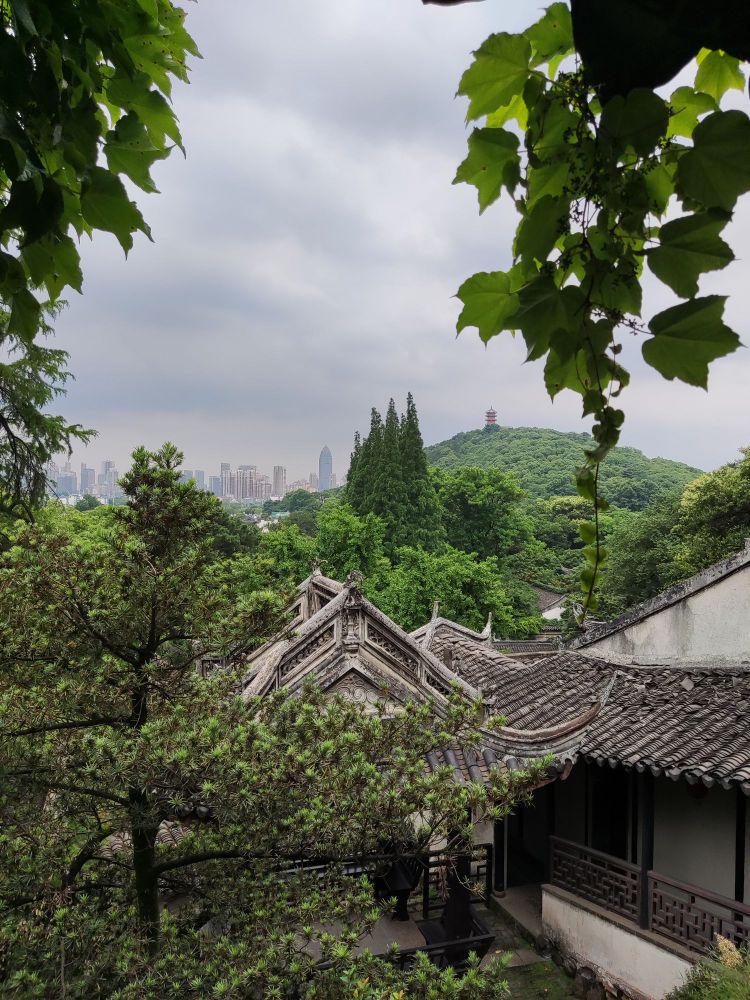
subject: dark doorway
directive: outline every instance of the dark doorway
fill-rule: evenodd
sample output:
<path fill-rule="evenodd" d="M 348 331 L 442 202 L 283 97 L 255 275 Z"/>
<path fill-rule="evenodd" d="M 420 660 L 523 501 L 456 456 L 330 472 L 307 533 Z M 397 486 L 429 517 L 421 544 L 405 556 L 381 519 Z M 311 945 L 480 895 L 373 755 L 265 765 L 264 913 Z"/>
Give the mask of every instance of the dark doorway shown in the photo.
<path fill-rule="evenodd" d="M 590 846 L 594 849 L 624 860 L 628 860 L 628 838 L 630 783 L 628 774 L 621 768 L 601 768 L 596 766 L 590 768 L 589 779 L 591 839 Z"/>
<path fill-rule="evenodd" d="M 549 836 L 553 819 L 549 788 L 545 787 L 535 791 L 531 803 L 520 807 L 507 819 L 508 838 L 507 887 L 532 884 L 545 882 L 549 845 Z"/>

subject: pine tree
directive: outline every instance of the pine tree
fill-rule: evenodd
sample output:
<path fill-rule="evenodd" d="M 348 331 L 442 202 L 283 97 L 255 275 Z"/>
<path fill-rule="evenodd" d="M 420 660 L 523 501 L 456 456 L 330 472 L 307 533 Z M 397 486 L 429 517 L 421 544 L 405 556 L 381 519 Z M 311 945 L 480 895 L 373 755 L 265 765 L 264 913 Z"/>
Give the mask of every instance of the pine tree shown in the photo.
<path fill-rule="evenodd" d="M 445 533 L 442 523 L 440 503 L 430 478 L 415 404 L 411 392 L 407 397 L 407 410 L 401 426 L 401 461 L 405 498 L 404 513 L 400 545 L 421 546 L 429 550 L 436 550 L 445 539 Z"/>

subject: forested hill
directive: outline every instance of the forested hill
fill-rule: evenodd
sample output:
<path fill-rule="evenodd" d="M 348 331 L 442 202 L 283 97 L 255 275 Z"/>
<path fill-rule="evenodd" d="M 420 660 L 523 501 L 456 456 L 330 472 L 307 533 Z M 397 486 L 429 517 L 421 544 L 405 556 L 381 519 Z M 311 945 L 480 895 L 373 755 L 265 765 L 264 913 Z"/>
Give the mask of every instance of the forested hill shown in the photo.
<path fill-rule="evenodd" d="M 566 433 L 550 429 L 527 427 L 500 427 L 495 431 L 477 430 L 460 433 L 446 441 L 425 448 L 428 462 L 445 470 L 463 467 L 498 468 L 514 474 L 522 487 L 535 497 L 546 498 L 557 496 L 574 495 L 573 472 L 581 463 L 583 449 L 593 444 L 593 439 L 586 433 Z M 701 474 L 700 470 L 675 461 L 661 458 L 650 459 L 637 449 L 617 446 L 603 464 L 601 475 L 602 493 L 612 504 L 633 510 L 641 510 L 658 494 L 681 488 Z"/>

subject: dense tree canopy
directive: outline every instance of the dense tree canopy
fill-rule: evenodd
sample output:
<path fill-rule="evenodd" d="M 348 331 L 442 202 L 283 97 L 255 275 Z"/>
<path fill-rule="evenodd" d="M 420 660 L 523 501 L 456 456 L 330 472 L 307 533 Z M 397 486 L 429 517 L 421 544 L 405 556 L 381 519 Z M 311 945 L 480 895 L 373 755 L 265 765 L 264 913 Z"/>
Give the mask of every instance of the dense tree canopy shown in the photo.
<path fill-rule="evenodd" d="M 688 485 L 682 493 L 663 497 L 640 514 L 623 514 L 616 522 L 609 537 L 612 555 L 602 589 L 603 610 L 608 614 L 616 614 L 677 582 L 742 549 L 750 533 L 750 456 L 747 449 L 742 449 L 742 459 L 700 477 Z"/>
<path fill-rule="evenodd" d="M 0 346 L 0 504 L 15 511 L 40 501 L 45 489 L 44 464 L 54 454 L 91 435 L 47 411 L 67 379 L 65 353 L 45 346 L 44 337 L 66 290 L 81 291 L 83 282 L 77 240 L 100 229 L 114 234 L 127 254 L 138 231 L 150 238 L 149 227 L 123 184 L 124 177 L 146 192 L 156 191 L 149 169 L 182 142 L 170 97 L 173 78 L 187 80 L 187 56 L 199 54 L 183 23 L 186 12 L 168 0 L 120 0 L 116 3 L 85 3 L 74 0 L 4 0 L 0 5 Z"/>
<path fill-rule="evenodd" d="M 588 434 L 563 432 L 547 428 L 502 426 L 494 434 L 479 430 L 463 432 L 426 448 L 427 459 L 434 466 L 447 470 L 475 467 L 512 473 L 522 488 L 533 497 L 544 499 L 567 495 L 576 495 L 574 473 L 582 449 L 593 447 L 595 440 Z M 611 505 L 632 510 L 641 510 L 661 494 L 681 489 L 700 474 L 700 470 L 676 461 L 662 458 L 648 458 L 638 449 L 618 446 L 610 453 L 600 472 L 600 488 L 602 495 Z"/>

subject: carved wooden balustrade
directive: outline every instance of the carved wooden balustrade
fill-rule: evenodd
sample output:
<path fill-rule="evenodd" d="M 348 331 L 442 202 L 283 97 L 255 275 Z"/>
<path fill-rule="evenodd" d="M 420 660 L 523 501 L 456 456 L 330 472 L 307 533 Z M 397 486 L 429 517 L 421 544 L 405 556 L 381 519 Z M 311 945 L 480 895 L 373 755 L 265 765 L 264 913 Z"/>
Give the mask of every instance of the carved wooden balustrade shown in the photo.
<path fill-rule="evenodd" d="M 640 868 L 636 865 L 626 862 L 603 853 L 557 837 L 550 837 L 551 854 L 550 863 L 550 883 L 599 905 L 608 910 L 637 921 L 639 914 L 640 891 L 639 886 Z"/>
<path fill-rule="evenodd" d="M 750 945 L 750 906 L 650 871 L 649 876 L 649 924 L 652 931 L 676 941 L 697 952 L 707 952 L 715 943 L 717 934 L 728 938 L 737 945 Z"/>
<path fill-rule="evenodd" d="M 640 926 L 698 953 L 705 953 L 715 946 L 718 934 L 738 945 L 750 946 L 750 906 L 698 887 L 649 871 L 647 921 Z M 550 883 L 637 923 L 640 916 L 641 868 L 635 865 L 561 838 L 550 837 Z"/>

